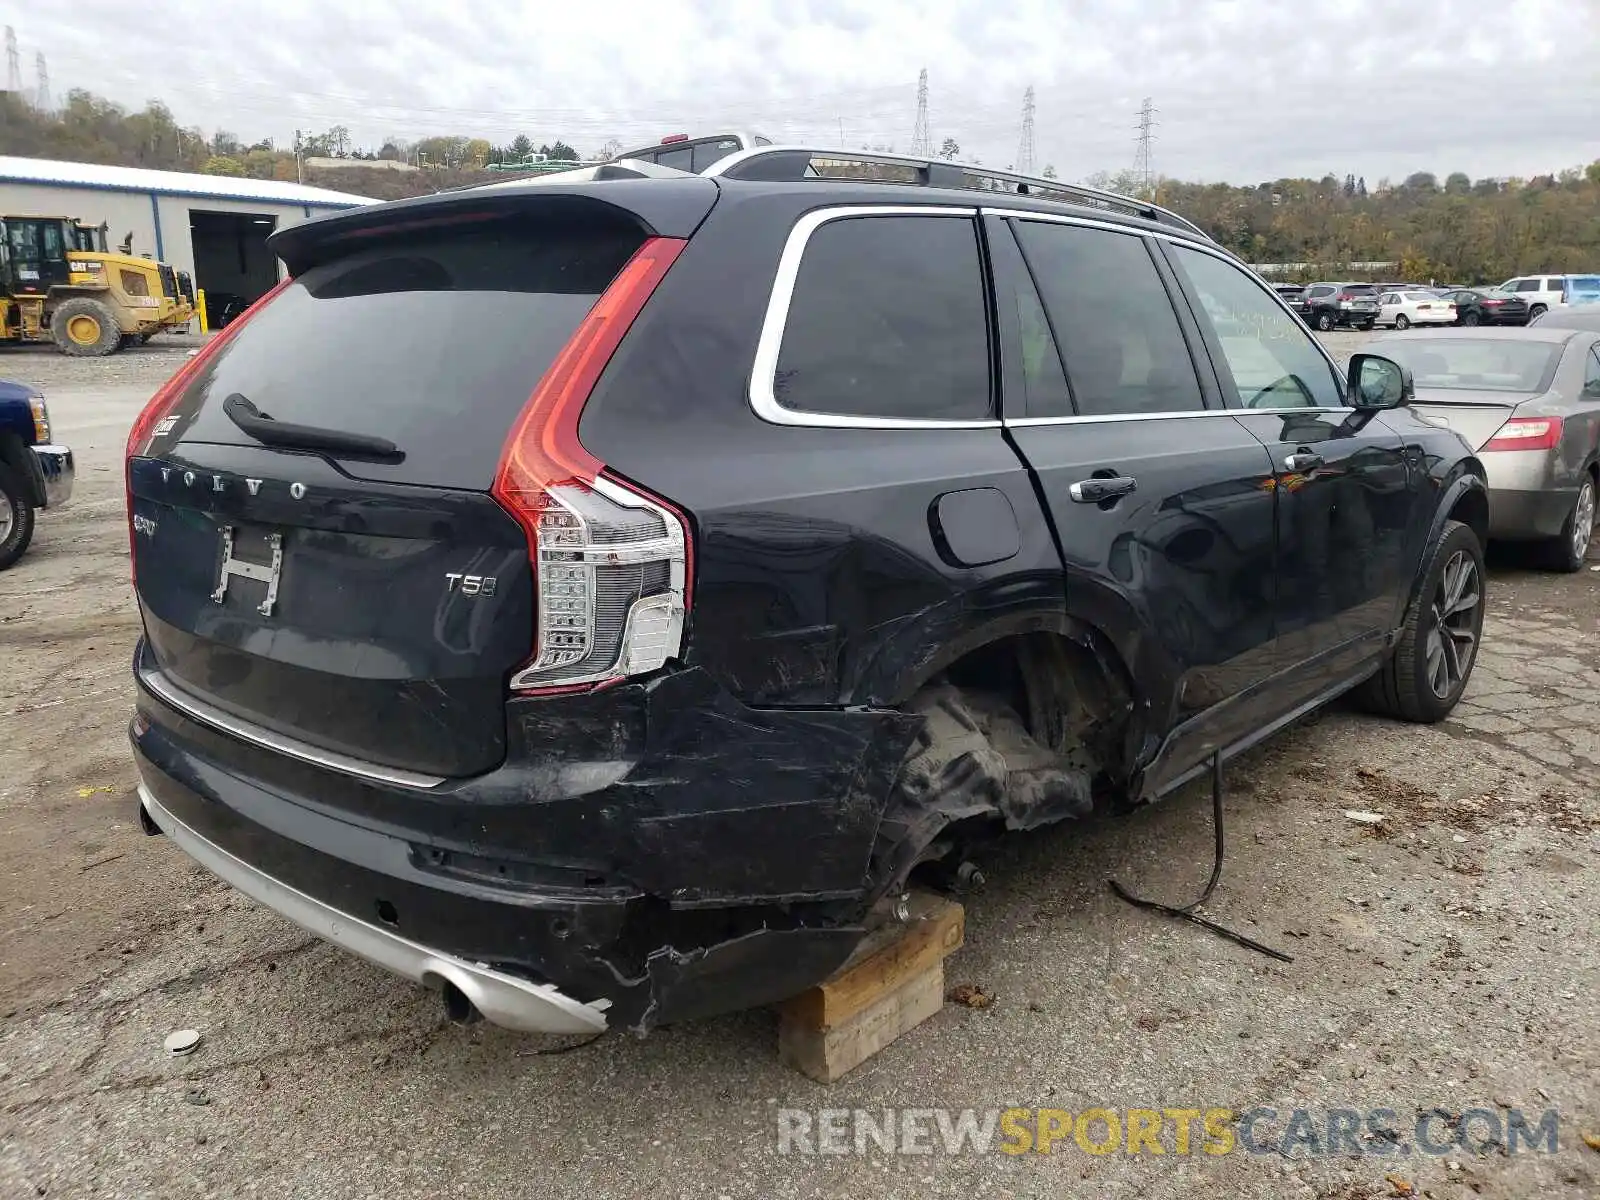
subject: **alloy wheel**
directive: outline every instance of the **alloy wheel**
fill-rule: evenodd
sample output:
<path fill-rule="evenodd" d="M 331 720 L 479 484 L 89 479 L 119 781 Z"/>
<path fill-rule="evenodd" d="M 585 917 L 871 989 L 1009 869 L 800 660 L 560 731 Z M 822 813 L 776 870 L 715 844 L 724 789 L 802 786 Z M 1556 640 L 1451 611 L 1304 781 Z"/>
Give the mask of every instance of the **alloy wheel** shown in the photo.
<path fill-rule="evenodd" d="M 1574 558 L 1580 563 L 1585 559 L 1593 536 L 1596 512 L 1596 495 L 1593 480 L 1586 480 L 1580 489 L 1573 516 L 1573 525 L 1571 537 Z"/>
<path fill-rule="evenodd" d="M 1477 563 L 1465 550 L 1458 550 L 1449 559 L 1434 590 L 1431 606 L 1431 623 L 1426 642 L 1427 675 L 1430 688 L 1439 699 L 1447 700 L 1459 690 L 1471 668 L 1478 640 L 1478 617 L 1482 594 Z"/>
<path fill-rule="evenodd" d="M 14 528 L 15 522 L 13 503 L 10 497 L 4 491 L 0 489 L 0 545 L 8 540 Z"/>

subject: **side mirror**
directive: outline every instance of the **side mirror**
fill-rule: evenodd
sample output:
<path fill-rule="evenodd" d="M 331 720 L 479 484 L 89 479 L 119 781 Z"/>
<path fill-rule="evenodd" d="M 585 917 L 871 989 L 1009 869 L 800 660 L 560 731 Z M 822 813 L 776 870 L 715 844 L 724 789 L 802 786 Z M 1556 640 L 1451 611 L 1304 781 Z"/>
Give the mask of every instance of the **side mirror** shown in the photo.
<path fill-rule="evenodd" d="M 1358 410 L 1377 411 L 1397 408 L 1411 401 L 1416 393 L 1412 372 L 1392 360 L 1377 354 L 1359 353 L 1352 356 L 1347 372 L 1347 390 L 1352 406 Z"/>

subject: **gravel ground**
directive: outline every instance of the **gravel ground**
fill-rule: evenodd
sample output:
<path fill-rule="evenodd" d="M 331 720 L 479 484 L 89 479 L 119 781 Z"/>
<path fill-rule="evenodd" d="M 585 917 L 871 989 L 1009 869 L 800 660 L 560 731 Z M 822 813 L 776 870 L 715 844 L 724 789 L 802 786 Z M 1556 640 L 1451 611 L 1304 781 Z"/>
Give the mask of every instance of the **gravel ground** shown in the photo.
<path fill-rule="evenodd" d="M 0 373 L 42 384 L 81 471 L 72 507 L 42 517 L 34 548 L 0 587 L 0 1197 L 548 1197 L 1260 1196 L 1357 1200 L 1416 1192 L 1438 1198 L 1594 1197 L 1600 1187 L 1600 1156 L 1581 1137 L 1600 1133 L 1600 870 L 1600 737 L 1593 706 L 1600 663 L 1600 575 L 1549 576 L 1496 556 L 1483 655 L 1459 713 L 1436 729 L 1391 725 L 1336 706 L 1230 767 L 1229 862 L 1210 914 L 1294 955 L 1286 965 L 1112 898 L 1107 876 L 1177 900 L 1197 892 L 1210 862 L 1209 798 L 1194 788 L 1126 821 L 1062 829 L 1006 845 L 984 864 L 990 885 L 968 901 L 967 947 L 947 963 L 949 983 L 977 983 L 997 998 L 981 1011 L 953 1005 L 831 1089 L 779 1068 L 771 1014 L 755 1013 L 547 1054 L 565 1043 L 447 1025 L 429 995 L 336 953 L 243 898 L 137 827 L 124 729 L 132 699 L 126 665 L 137 627 L 128 581 L 119 460 L 126 427 L 144 398 L 183 358 L 182 344 L 159 344 L 102 361 L 12 352 Z M 1360 1154 L 1088 1155 L 1068 1140 L 1051 1155 L 778 1155 L 777 1109 L 999 1107 L 1093 1107 L 1392 1109 L 1406 1129 L 1417 1113 L 1559 1109 L 1558 1153 L 1457 1150 L 1441 1156 Z M 162 1038 L 187 1027 L 205 1035 L 193 1056 L 167 1057 Z M 1345 809 L 1384 813 L 1377 828 L 1347 819 Z M 1348 354 L 1363 338 L 1335 334 L 1330 346 Z"/>

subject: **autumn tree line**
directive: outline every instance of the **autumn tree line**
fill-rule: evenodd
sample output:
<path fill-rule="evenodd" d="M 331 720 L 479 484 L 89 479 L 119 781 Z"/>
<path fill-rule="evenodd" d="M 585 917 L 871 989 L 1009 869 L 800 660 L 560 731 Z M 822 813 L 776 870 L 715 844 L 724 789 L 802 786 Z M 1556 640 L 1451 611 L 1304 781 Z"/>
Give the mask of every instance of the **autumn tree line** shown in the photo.
<path fill-rule="evenodd" d="M 1458 171 L 1442 178 L 1420 170 L 1397 183 L 1354 176 L 1284 179 L 1243 186 L 1160 180 L 1155 201 L 1184 215 L 1250 263 L 1312 263 L 1284 277 L 1360 276 L 1347 264 L 1366 261 L 1396 262 L 1394 272 L 1409 280 L 1470 283 L 1498 282 L 1521 272 L 1600 272 L 1600 162 L 1525 179 L 1473 179 Z M 533 155 L 576 161 L 583 155 L 559 138 L 538 142 L 524 134 L 503 145 L 452 134 L 357 148 L 345 126 L 300 135 L 298 149 L 265 139 L 248 144 L 230 132 L 183 127 L 159 100 L 134 113 L 87 91 L 73 90 L 56 112 L 39 112 L 19 96 L 0 92 L 0 154 L 283 180 L 298 178 L 387 200 L 492 179 L 489 164 L 525 161 Z M 1093 177 L 1086 183 L 1137 195 L 1140 181 L 1126 173 Z M 380 159 L 406 161 L 428 169 L 409 173 L 359 169 L 362 163 Z M 304 158 L 345 158 L 350 168 L 326 171 L 304 168 Z M 623 148 L 612 141 L 591 156 L 605 159 Z M 940 156 L 956 159 L 960 147 L 946 138 Z"/>

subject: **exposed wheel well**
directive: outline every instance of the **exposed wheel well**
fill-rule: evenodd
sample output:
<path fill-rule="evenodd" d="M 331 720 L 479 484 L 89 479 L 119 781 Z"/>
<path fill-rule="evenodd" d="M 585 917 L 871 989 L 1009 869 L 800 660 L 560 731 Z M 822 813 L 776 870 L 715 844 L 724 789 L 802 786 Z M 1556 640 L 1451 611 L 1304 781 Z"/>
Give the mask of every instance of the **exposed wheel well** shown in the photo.
<path fill-rule="evenodd" d="M 963 846 L 1008 830 L 1028 829 L 1089 814 L 1096 797 L 1125 778 L 1129 719 L 1134 709 L 1123 666 L 1103 652 L 1094 638 L 1078 639 L 1052 631 L 1008 635 L 968 652 L 926 682 L 904 707 L 922 719 L 922 729 L 903 763 L 881 823 L 872 858 L 873 897 L 900 886 L 918 865 L 959 858 Z"/>

